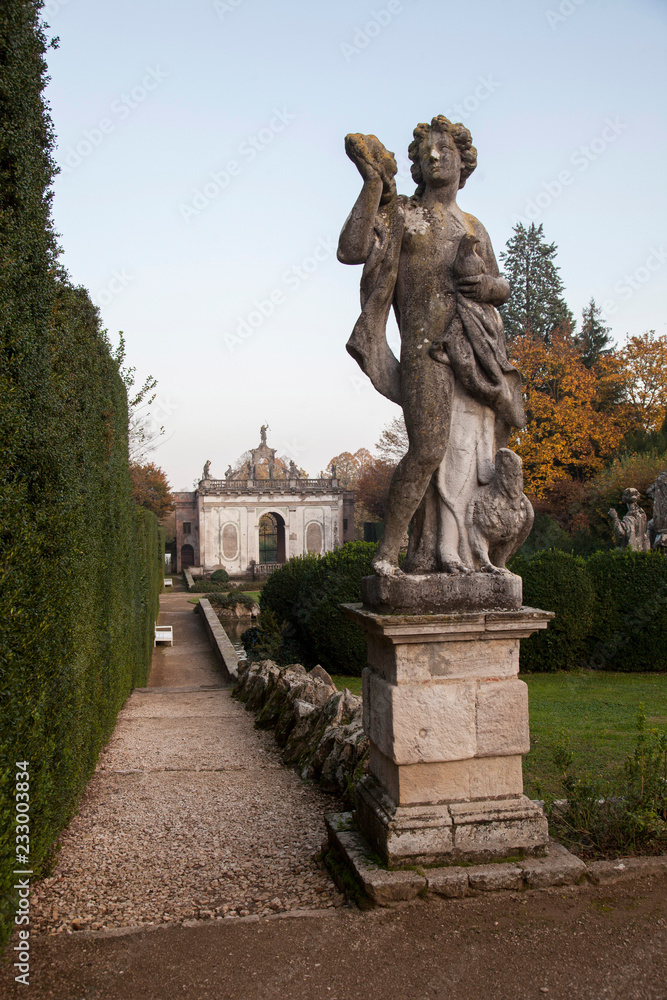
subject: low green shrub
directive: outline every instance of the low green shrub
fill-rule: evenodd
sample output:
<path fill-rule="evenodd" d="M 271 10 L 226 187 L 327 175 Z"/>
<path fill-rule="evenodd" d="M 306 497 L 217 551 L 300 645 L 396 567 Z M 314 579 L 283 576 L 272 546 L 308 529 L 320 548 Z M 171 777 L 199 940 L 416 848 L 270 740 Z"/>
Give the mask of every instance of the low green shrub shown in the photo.
<path fill-rule="evenodd" d="M 348 543 L 319 559 L 304 576 L 293 616 L 299 638 L 304 637 L 304 644 L 312 662 L 320 663 L 331 673 L 344 673 L 359 677 L 367 662 L 367 648 L 366 637 L 359 627 L 346 618 L 340 604 L 361 602 L 361 580 L 372 573 L 371 561 L 377 551 L 377 544 L 359 541 Z"/>
<path fill-rule="evenodd" d="M 283 624 L 292 622 L 294 614 L 300 595 L 302 585 L 305 577 L 317 564 L 321 557 L 314 555 L 307 555 L 293 557 L 269 576 L 265 583 L 261 593 L 260 604 L 262 612 L 269 610 L 273 613 L 277 622 Z"/>
<path fill-rule="evenodd" d="M 644 707 L 640 706 L 636 722 L 637 733 L 634 751 L 626 760 L 622 771 L 613 781 L 602 782 L 597 776 L 579 772 L 574 762 L 574 756 L 562 734 L 554 748 L 554 760 L 561 773 L 561 783 L 565 800 L 564 804 L 550 798 L 545 803 L 552 834 L 580 855 L 591 857 L 639 853 L 661 853 L 667 850 L 667 733 L 655 729 L 647 730 Z"/>
<path fill-rule="evenodd" d="M 205 595 L 213 607 L 220 609 L 227 609 L 232 608 L 239 604 L 250 609 L 256 606 L 256 600 L 251 596 L 243 592 L 235 592 L 230 594 L 210 593 Z"/>
<path fill-rule="evenodd" d="M 523 604 L 555 613 L 555 618 L 549 622 L 547 629 L 536 632 L 530 638 L 521 640 L 521 669 L 525 671 L 544 671 L 567 670 L 580 666 L 587 653 L 594 616 L 596 595 L 584 560 L 561 551 L 551 550 L 538 552 L 529 559 L 516 555 L 510 564 L 511 570 L 523 578 Z"/>
<path fill-rule="evenodd" d="M 211 574 L 210 579 L 213 583 L 229 583 L 229 574 L 225 569 L 221 568 L 221 569 L 216 570 Z"/>
<path fill-rule="evenodd" d="M 199 593 L 203 594 L 216 593 L 225 593 L 229 591 L 229 584 L 222 581 L 215 581 L 210 577 L 201 577 L 194 580 L 194 586 L 189 588 L 191 593 Z"/>

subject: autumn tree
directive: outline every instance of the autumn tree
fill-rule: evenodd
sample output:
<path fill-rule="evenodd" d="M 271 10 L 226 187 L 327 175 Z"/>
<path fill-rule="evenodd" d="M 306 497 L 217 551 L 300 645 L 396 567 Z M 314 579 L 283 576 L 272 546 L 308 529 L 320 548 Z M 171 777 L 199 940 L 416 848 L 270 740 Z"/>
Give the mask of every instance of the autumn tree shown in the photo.
<path fill-rule="evenodd" d="M 667 335 L 657 336 L 653 330 L 637 336 L 630 337 L 620 354 L 624 371 L 626 395 L 631 422 L 635 427 L 646 433 L 658 431 L 664 422 L 667 411 Z"/>
<path fill-rule="evenodd" d="M 373 460 L 371 453 L 366 448 L 361 448 L 353 453 L 347 451 L 334 456 L 330 461 L 324 473 L 325 477 L 332 477 L 334 467 L 340 484 L 344 489 L 355 490 L 359 479 L 364 470 Z"/>
<path fill-rule="evenodd" d="M 384 461 L 396 464 L 401 460 L 408 450 L 408 436 L 404 419 L 401 414 L 392 420 L 382 430 L 380 437 L 376 445 L 379 457 Z"/>
<path fill-rule="evenodd" d="M 585 367 L 571 336 L 555 332 L 548 346 L 541 337 L 519 337 L 511 343 L 511 360 L 522 374 L 527 424 L 525 429 L 514 432 L 509 445 L 523 458 L 526 491 L 539 498 L 559 479 L 586 479 L 603 468 L 605 458 L 612 454 L 620 442 L 625 426 L 623 409 L 619 406 L 606 412 L 598 408 L 598 376 L 594 370 Z"/>
<path fill-rule="evenodd" d="M 390 485 L 396 465 L 380 458 L 375 458 L 364 469 L 360 476 L 355 489 L 355 498 L 374 519 L 383 520 Z"/>
<path fill-rule="evenodd" d="M 133 497 L 136 504 L 146 508 L 151 511 L 160 519 L 173 509 L 173 499 L 168 481 L 163 470 L 152 463 L 141 465 L 133 462 L 130 467 L 132 482 Z"/>
<path fill-rule="evenodd" d="M 508 343 L 523 336 L 541 339 L 545 344 L 549 344 L 556 330 L 565 327 L 574 328 L 574 319 L 562 295 L 564 286 L 555 261 L 557 247 L 555 243 L 546 243 L 542 224 L 536 226 L 533 222 L 528 229 L 518 222 L 513 231 L 514 235 L 507 241 L 507 249 L 500 253 L 504 275 L 510 283 L 510 299 L 500 308 Z"/>

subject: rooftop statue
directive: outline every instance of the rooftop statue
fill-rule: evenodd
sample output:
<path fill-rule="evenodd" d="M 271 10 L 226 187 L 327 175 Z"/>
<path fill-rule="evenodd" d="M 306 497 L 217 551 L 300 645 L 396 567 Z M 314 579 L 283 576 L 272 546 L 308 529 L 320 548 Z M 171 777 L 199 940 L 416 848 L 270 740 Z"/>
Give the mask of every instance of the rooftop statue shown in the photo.
<path fill-rule="evenodd" d="M 376 574 L 398 577 L 398 553 L 409 524 L 413 521 L 408 554 L 402 570 L 409 574 L 439 573 L 505 572 L 504 564 L 528 534 L 533 520 L 532 507 L 524 494 L 520 459 L 506 449 L 511 430 L 525 426 L 520 376 L 507 357 L 502 319 L 496 308 L 509 299 L 509 283 L 501 277 L 488 234 L 480 222 L 457 205 L 456 196 L 476 167 L 477 154 L 468 129 L 440 115 L 416 127 L 408 150 L 417 191 L 410 197 L 396 194 L 396 158 L 374 135 L 349 134 L 345 141 L 346 152 L 361 174 L 364 186 L 339 236 L 338 259 L 345 264 L 364 264 L 361 282 L 361 313 L 346 347 L 379 392 L 402 407 L 409 439 L 408 450 L 395 471 L 386 507 L 384 532 L 374 564 Z M 386 342 L 386 321 L 393 306 L 401 337 L 400 358 L 396 358 Z"/>

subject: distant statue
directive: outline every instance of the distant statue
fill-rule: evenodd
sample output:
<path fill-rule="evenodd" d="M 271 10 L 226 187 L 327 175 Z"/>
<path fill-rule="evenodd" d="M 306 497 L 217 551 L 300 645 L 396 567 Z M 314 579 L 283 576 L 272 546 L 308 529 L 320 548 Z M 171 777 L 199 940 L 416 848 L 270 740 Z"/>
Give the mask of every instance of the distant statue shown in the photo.
<path fill-rule="evenodd" d="M 667 471 L 665 469 L 647 489 L 647 494 L 653 502 L 653 515 L 647 526 L 647 531 L 651 548 L 667 555 Z"/>
<path fill-rule="evenodd" d="M 337 479 L 337 470 L 336 465 L 332 463 L 331 466 L 331 478 L 333 479 Z"/>
<path fill-rule="evenodd" d="M 299 471 L 294 461 L 290 459 L 289 468 L 289 479 L 299 479 Z"/>
<path fill-rule="evenodd" d="M 506 563 L 527 539 L 534 521 L 533 507 L 523 492 L 522 463 L 520 457 L 509 449 L 503 447 L 495 455 L 495 474 L 490 483 L 477 489 L 469 503 L 466 520 L 469 541 L 476 570 L 498 574 L 509 574 Z"/>
<path fill-rule="evenodd" d="M 225 478 L 228 479 L 232 478 L 233 474 L 233 470 L 231 465 L 229 465 L 228 469 L 227 469 L 225 474 Z"/>
<path fill-rule="evenodd" d="M 627 512 L 621 520 L 615 509 L 611 508 L 608 512 L 617 544 L 618 549 L 628 549 L 632 551 L 648 551 L 651 547 L 647 531 L 647 521 L 646 514 L 639 505 L 640 492 L 633 488 L 626 488 L 622 495 L 622 501 L 627 504 Z"/>
<path fill-rule="evenodd" d="M 503 323 L 497 308 L 509 299 L 509 284 L 500 274 L 488 234 L 480 222 L 457 205 L 456 196 L 476 167 L 477 155 L 468 129 L 440 115 L 416 126 L 408 152 L 417 189 L 411 197 L 396 194 L 396 159 L 374 135 L 349 134 L 345 141 L 346 152 L 361 174 L 364 186 L 342 230 L 338 247 L 338 259 L 345 264 L 364 264 L 361 285 L 362 311 L 346 347 L 379 392 L 402 407 L 410 446 L 394 472 L 386 507 L 384 531 L 373 565 L 377 575 L 400 576 L 397 557 L 411 520 L 410 549 L 401 571 L 410 574 L 430 573 L 465 574 L 477 569 L 465 526 L 468 509 L 479 488 L 493 483 L 495 455 L 506 447 L 513 428 L 525 427 L 520 375 L 507 358 Z M 401 337 L 400 362 L 386 340 L 386 321 L 393 306 Z M 505 528 L 500 524 L 496 532 L 504 537 Z M 491 489 L 504 491 L 499 482 Z"/>
<path fill-rule="evenodd" d="M 205 463 L 203 470 L 203 480 L 208 480 L 209 478 L 210 469 L 211 463 L 208 459 Z"/>
<path fill-rule="evenodd" d="M 262 446 L 267 444 L 267 433 L 268 429 L 270 429 L 268 425 L 262 425 L 260 430 L 261 442 Z"/>

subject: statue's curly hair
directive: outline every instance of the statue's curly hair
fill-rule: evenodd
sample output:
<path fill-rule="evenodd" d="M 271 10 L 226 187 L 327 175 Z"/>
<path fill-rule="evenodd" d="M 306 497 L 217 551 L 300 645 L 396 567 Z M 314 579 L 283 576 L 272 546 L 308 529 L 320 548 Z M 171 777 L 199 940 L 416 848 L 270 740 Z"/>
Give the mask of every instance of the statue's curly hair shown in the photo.
<path fill-rule="evenodd" d="M 461 158 L 462 166 L 460 177 L 459 188 L 463 187 L 467 179 L 477 166 L 477 150 L 472 144 L 472 136 L 468 129 L 461 123 L 453 123 L 443 115 L 438 115 L 432 119 L 430 124 L 426 123 L 419 123 L 413 131 L 414 138 L 408 149 L 408 157 L 412 161 L 411 174 L 413 179 L 417 185 L 416 195 L 421 196 L 425 190 L 425 185 L 419 161 L 420 149 L 423 142 L 427 141 L 432 130 L 449 133 L 458 149 Z"/>

